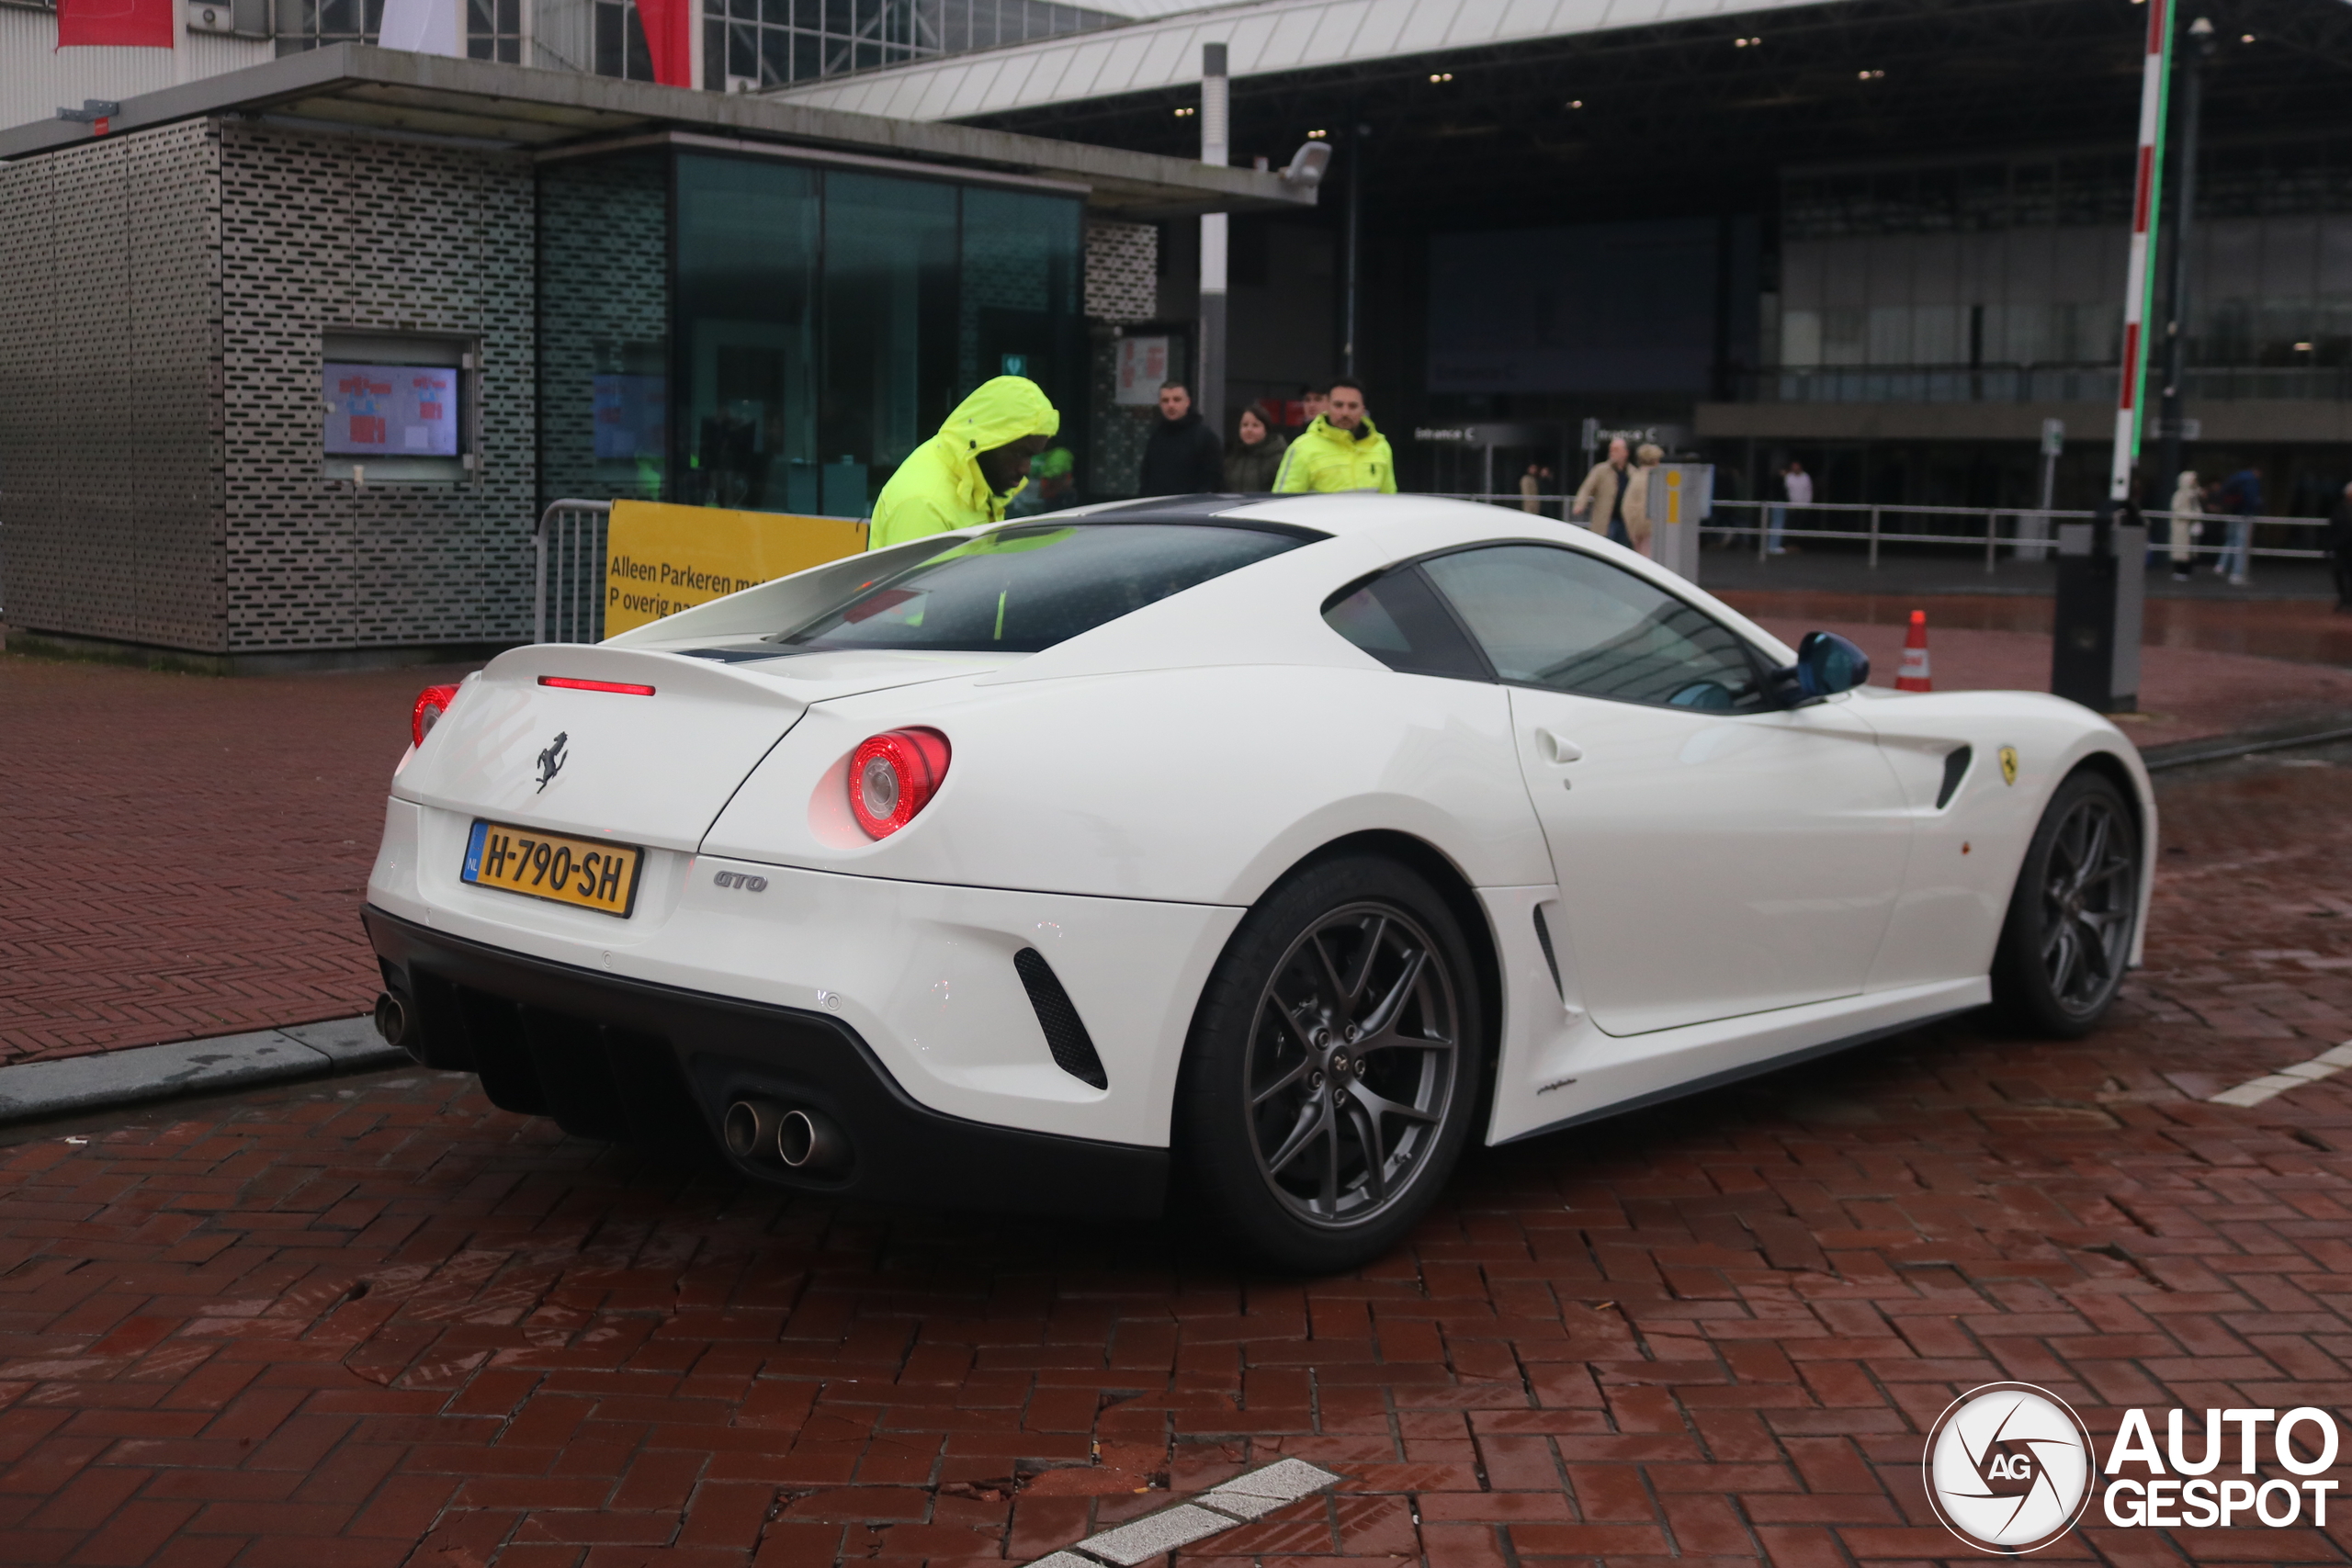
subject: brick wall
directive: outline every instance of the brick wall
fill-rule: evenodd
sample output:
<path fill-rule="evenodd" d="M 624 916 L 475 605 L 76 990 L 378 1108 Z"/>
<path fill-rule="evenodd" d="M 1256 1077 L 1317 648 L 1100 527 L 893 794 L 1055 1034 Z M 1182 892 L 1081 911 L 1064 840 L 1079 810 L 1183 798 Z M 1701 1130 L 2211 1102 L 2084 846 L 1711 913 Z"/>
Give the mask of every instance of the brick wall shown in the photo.
<path fill-rule="evenodd" d="M 635 156 L 553 162 L 540 170 L 538 234 L 540 278 L 540 505 L 564 497 L 601 500 L 643 492 L 634 465 L 595 459 L 594 384 L 597 374 L 630 372 L 665 377 L 670 305 L 668 285 L 668 178 L 663 156 L 645 152 Z"/>
<path fill-rule="evenodd" d="M 205 653 L 359 649 L 519 638 L 527 618 L 535 396 L 531 166 L 515 156 L 220 121 L 196 121 L 101 141 L 0 167 L 0 607 L 17 627 Z M 478 338 L 481 366 L 470 385 L 481 467 L 464 484 L 353 486 L 322 475 L 322 336 L 341 329 Z"/>
<path fill-rule="evenodd" d="M 219 135 L 213 124 L 198 122 L 105 141 L 0 166 L 0 607 L 14 626 L 209 652 L 225 650 L 222 466 L 220 440 Z"/>
<path fill-rule="evenodd" d="M 231 123 L 220 133 L 222 344 L 225 403 L 227 626 L 233 651 L 350 649 L 524 638 L 530 612 L 529 529 L 535 514 L 534 205 L 532 166 L 523 156 Z M 458 484 L 371 484 L 360 489 L 322 476 L 322 336 L 337 330 L 470 336 L 479 340 L 478 368 L 467 386 L 481 464 Z"/>
<path fill-rule="evenodd" d="M 1152 319 L 1157 310 L 1159 259 L 1159 230 L 1157 225 L 1091 220 L 1086 225 L 1084 314 L 1091 319 L 1114 323 Z"/>

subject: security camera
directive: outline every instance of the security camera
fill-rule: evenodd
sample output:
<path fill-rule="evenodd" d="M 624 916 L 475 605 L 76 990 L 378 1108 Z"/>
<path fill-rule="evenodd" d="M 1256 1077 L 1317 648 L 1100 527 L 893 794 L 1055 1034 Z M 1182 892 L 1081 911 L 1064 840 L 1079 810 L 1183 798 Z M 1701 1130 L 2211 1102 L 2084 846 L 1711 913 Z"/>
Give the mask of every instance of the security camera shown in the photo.
<path fill-rule="evenodd" d="M 1319 184 L 1332 154 L 1332 147 L 1328 141 L 1312 140 L 1302 144 L 1282 174 L 1283 181 L 1312 188 Z"/>

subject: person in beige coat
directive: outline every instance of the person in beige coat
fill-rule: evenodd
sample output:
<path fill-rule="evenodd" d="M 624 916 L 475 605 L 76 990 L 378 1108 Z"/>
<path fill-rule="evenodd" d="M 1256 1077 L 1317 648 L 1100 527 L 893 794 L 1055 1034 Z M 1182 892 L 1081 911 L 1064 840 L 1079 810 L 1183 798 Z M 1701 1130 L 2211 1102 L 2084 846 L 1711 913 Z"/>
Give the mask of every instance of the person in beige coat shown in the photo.
<path fill-rule="evenodd" d="M 1630 542 L 1633 518 L 1639 515 L 1640 499 L 1632 492 L 1637 488 L 1628 482 L 1633 476 L 1629 444 L 1620 436 L 1610 441 L 1607 460 L 1593 467 L 1579 486 L 1571 503 L 1569 518 L 1623 545 Z"/>
<path fill-rule="evenodd" d="M 1662 462 L 1663 449 L 1655 444 L 1645 443 L 1635 452 L 1635 464 L 1629 476 L 1630 488 L 1624 507 L 1629 544 L 1645 556 L 1650 555 L 1651 523 L 1646 513 L 1647 502 L 1652 497 L 1651 483 L 1654 469 Z"/>

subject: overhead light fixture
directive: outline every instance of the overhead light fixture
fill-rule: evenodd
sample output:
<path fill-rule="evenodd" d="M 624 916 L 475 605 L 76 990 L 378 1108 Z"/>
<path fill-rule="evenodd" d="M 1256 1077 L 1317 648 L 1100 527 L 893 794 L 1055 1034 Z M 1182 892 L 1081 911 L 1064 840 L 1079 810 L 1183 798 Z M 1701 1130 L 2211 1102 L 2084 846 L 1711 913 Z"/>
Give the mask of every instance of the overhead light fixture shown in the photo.
<path fill-rule="evenodd" d="M 2314 344 L 2311 342 L 2298 342 L 2293 346 L 2295 351 L 2301 353 L 2312 353 L 2314 349 Z"/>
<path fill-rule="evenodd" d="M 1450 73 L 1434 73 L 1430 74 L 1429 81 L 1433 84 L 1443 83 L 1448 83 L 1453 80 L 1453 74 Z"/>
<path fill-rule="evenodd" d="M 1740 37 L 1733 40 L 1736 48 L 1744 48 L 1759 47 L 1762 41 L 1760 36 Z"/>
<path fill-rule="evenodd" d="M 1586 105 L 1583 99 L 1572 99 L 1566 101 L 1565 107 L 1570 110 L 1580 109 Z"/>
<path fill-rule="evenodd" d="M 1287 183 L 1303 187 L 1313 187 L 1320 183 L 1332 153 L 1332 148 L 1317 132 L 1315 139 L 1302 144 L 1280 176 Z"/>
<path fill-rule="evenodd" d="M 2255 34 L 2249 32 L 2241 36 L 2241 43 L 2249 44 L 2256 41 Z"/>
<path fill-rule="evenodd" d="M 1863 70 L 1858 73 L 1858 79 L 1865 81 L 1883 79 L 1886 73 L 1882 69 L 1877 70 Z"/>
<path fill-rule="evenodd" d="M 1181 107 L 1174 109 L 1173 114 L 1178 118 L 1187 118 L 1194 116 L 1197 111 L 1195 107 Z"/>

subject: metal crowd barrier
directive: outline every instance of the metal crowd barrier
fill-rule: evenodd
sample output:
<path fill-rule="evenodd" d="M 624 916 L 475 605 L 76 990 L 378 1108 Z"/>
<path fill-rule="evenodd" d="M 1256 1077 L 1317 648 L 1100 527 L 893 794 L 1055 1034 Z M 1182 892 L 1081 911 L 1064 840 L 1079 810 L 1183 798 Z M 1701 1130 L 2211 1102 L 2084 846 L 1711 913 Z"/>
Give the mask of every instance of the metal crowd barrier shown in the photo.
<path fill-rule="evenodd" d="M 1702 525 L 1702 535 L 1724 542 L 1753 536 L 1759 559 L 1770 554 L 1770 509 L 1779 508 L 1787 515 L 1781 536 L 1789 540 L 1846 540 L 1866 545 L 1870 567 L 1878 567 L 1883 544 L 1967 547 L 1983 552 L 1984 571 L 1993 571 L 2003 549 L 2018 559 L 2042 559 L 2055 551 L 2057 523 L 2092 520 L 2089 511 L 2032 508 L 1975 508 L 1917 504 L 1819 502 L 1804 504 L 1770 501 L 1734 499 L 1716 494 L 1713 513 Z M 2228 552 L 2228 528 L 2233 522 L 2310 531 L 2326 529 L 2325 519 L 2262 515 L 2246 518 L 2209 513 L 2189 514 L 2189 520 L 2209 525 L 2189 548 L 2192 558 L 2216 558 Z M 2324 547 L 2251 545 L 2248 558 L 2315 561 L 2328 558 Z M 1521 510 L 1523 495 L 1514 492 L 1425 492 Z M 1939 532 L 1887 528 L 1889 519 L 1930 518 L 1944 525 Z M 1538 500 L 1538 514 L 1559 520 L 1568 498 L 1548 493 Z M 2175 519 L 2169 510 L 2143 513 L 2151 523 Z M 1728 521 L 1724 513 L 1746 509 L 1751 521 Z M 2152 539 L 2150 549 L 2162 555 L 2169 547 Z M 1838 528 L 1833 525 L 1849 517 L 1861 525 Z M 1834 525 L 1803 526 L 1800 518 Z"/>
<path fill-rule="evenodd" d="M 611 502 L 564 498 L 552 502 L 541 513 L 535 529 L 536 566 L 534 642 L 594 642 L 602 640 L 605 541 Z"/>
<path fill-rule="evenodd" d="M 2055 547 L 2057 523 L 2093 520 L 2089 511 L 1821 502 L 1804 504 L 1758 500 L 1732 500 L 1718 496 L 1705 531 L 1729 540 L 1753 535 L 1759 559 L 1770 554 L 1772 510 L 1786 514 L 1780 535 L 1784 539 L 1838 539 L 1866 543 L 1870 567 L 1878 566 L 1882 543 L 1966 546 L 1984 550 L 1984 570 L 1994 572 L 2001 549 L 2007 548 L 2014 559 L 2046 559 Z M 2210 525 L 2188 548 L 2190 558 L 2220 558 L 2229 552 L 2228 538 L 2232 524 L 2323 531 L 2328 525 L 2324 519 L 2269 516 L 2239 517 L 2211 513 L 2185 514 L 2188 522 Z M 2248 558 L 2325 560 L 2326 549 L 2249 544 Z M 1960 520 L 1966 532 L 1916 532 L 1884 527 L 1888 516 Z M 1864 527 L 1803 527 L 1796 525 L 1799 515 L 1818 515 L 1833 523 L 1843 517 L 1867 518 Z M 1726 523 L 1720 516 L 1725 509 L 1747 508 L 1754 519 L 1746 523 Z M 2151 523 L 2177 521 L 2170 511 L 2143 511 L 2143 517 Z M 2149 547 L 2154 552 L 2168 552 L 2169 545 L 2152 538 Z M 2003 533 L 2002 519 L 2010 520 L 2010 531 Z"/>

